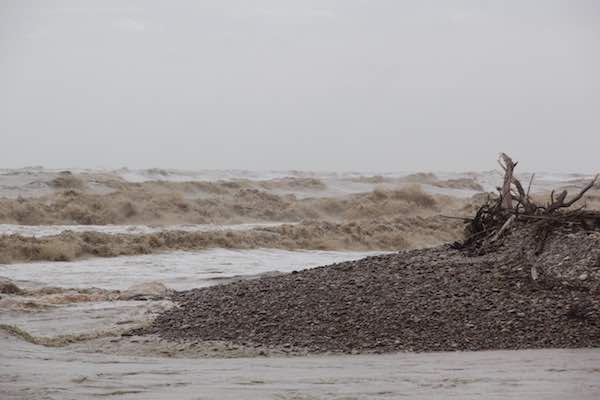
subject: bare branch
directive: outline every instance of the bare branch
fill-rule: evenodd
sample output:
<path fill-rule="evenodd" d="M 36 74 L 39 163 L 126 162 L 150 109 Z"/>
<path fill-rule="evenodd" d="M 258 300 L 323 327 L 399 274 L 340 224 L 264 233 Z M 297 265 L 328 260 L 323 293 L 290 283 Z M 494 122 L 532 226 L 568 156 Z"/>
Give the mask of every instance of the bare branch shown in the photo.
<path fill-rule="evenodd" d="M 593 188 L 596 183 L 597 179 L 599 178 L 600 174 L 597 174 L 592 181 L 581 190 L 578 194 L 578 195 L 565 204 L 566 207 L 569 207 L 582 198 L 584 194 L 592 188 Z"/>
<path fill-rule="evenodd" d="M 520 181 L 515 175 L 515 168 L 517 164 L 506 153 L 500 153 L 497 161 L 504 172 L 503 182 L 502 186 L 497 188 L 499 195 L 493 199 L 488 196 L 488 201 L 479 208 L 475 216 L 470 220 L 465 219 L 467 225 L 465 229 L 466 237 L 462 244 L 463 248 L 469 248 L 477 254 L 483 254 L 495 242 L 512 230 L 517 225 L 534 223 L 540 231 L 536 233 L 536 239 L 539 243 L 534 254 L 538 254 L 543 250 L 544 244 L 550 232 L 554 227 L 562 225 L 571 227 L 580 225 L 584 229 L 600 229 L 600 213 L 583 211 L 584 207 L 575 209 L 570 207 L 584 196 L 586 192 L 596 185 L 600 177 L 600 173 L 567 202 L 568 193 L 565 189 L 558 194 L 554 189 L 550 194 L 550 201 L 545 204 L 538 204 L 530 196 L 535 175 L 531 173 L 526 192 Z M 537 271 L 532 271 L 532 280 L 537 278 Z M 569 208 L 566 212 L 554 212 L 563 208 Z"/>
<path fill-rule="evenodd" d="M 504 153 L 500 153 L 499 157 L 498 162 L 505 172 L 504 180 L 502 188 L 502 207 L 509 210 L 512 209 L 511 184 L 513 181 L 513 173 L 515 165 L 516 165 L 513 161 L 508 155 Z"/>
<path fill-rule="evenodd" d="M 554 190 L 551 194 L 551 198 L 552 202 L 546 210 L 546 213 L 551 213 L 560 208 L 567 208 L 571 206 L 582 198 L 584 194 L 594 186 L 599 176 L 600 175 L 596 175 L 592 181 L 587 185 L 575 196 L 569 201 L 565 202 L 566 197 L 568 193 L 565 190 L 559 194 L 555 201 L 554 198 Z"/>
<path fill-rule="evenodd" d="M 530 192 L 535 175 L 535 173 L 534 172 L 531 176 L 528 186 L 527 192 L 526 195 L 529 200 L 529 198 Z"/>
<path fill-rule="evenodd" d="M 493 242 L 498 240 L 504 233 L 506 231 L 511 227 L 514 222 L 516 218 L 516 215 L 512 215 L 512 216 L 508 218 L 499 231 L 492 237 L 491 241 Z"/>

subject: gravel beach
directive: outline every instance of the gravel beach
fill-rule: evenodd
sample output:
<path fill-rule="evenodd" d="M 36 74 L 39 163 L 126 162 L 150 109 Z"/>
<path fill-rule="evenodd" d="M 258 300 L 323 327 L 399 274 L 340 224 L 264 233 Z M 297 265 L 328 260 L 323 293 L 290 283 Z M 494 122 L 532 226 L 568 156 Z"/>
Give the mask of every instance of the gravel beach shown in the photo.
<path fill-rule="evenodd" d="M 600 235 L 595 232 L 554 232 L 547 242 L 545 251 L 540 256 L 533 256 L 531 232 L 525 226 L 515 229 L 494 251 L 476 257 L 447 246 L 377 256 L 271 277 L 179 292 L 175 296 L 177 307 L 159 316 L 147 331 L 167 339 L 179 341 L 223 340 L 247 346 L 274 346 L 300 352 L 380 353 L 385 352 L 595 347 L 600 346 L 600 301 L 598 279 L 600 271 Z M 529 270 L 537 263 L 541 263 L 538 268 L 540 277 L 534 281 Z"/>

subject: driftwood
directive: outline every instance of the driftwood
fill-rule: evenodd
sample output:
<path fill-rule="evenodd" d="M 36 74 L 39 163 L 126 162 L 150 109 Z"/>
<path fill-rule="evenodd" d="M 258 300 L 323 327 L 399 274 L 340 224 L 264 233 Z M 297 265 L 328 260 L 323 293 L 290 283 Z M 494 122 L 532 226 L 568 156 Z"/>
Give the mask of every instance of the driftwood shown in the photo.
<path fill-rule="evenodd" d="M 567 208 L 572 206 L 576 202 L 580 200 L 586 192 L 592 188 L 595 184 L 599 176 L 600 175 L 596 175 L 592 181 L 587 185 L 574 197 L 570 201 L 566 202 L 565 201 L 567 195 L 567 191 L 565 190 L 554 200 L 553 195 L 553 191 L 551 197 L 552 202 L 546 208 L 546 213 L 549 214 L 561 208 Z"/>
<path fill-rule="evenodd" d="M 514 172 L 517 165 L 506 153 L 500 153 L 498 163 L 504 171 L 504 177 L 502 186 L 498 188 L 498 197 L 488 197 L 487 202 L 480 207 L 474 217 L 466 220 L 465 240 L 454 246 L 480 254 L 494 248 L 499 240 L 504 236 L 517 224 L 534 224 L 538 243 L 534 254 L 539 254 L 543 251 L 545 242 L 552 230 L 559 226 L 567 226 L 576 227 L 586 230 L 600 230 L 600 212 L 585 210 L 585 206 L 579 208 L 571 209 L 598 181 L 599 175 L 597 175 L 573 197 L 567 201 L 568 193 L 565 189 L 557 195 L 552 191 L 549 201 L 545 204 L 538 204 L 529 197 L 535 175 L 531 176 L 526 191 Z M 537 279 L 537 271 L 531 271 L 533 279 Z"/>
<path fill-rule="evenodd" d="M 514 181 L 514 169 L 516 165 L 510 157 L 504 153 L 500 153 L 500 158 L 499 156 L 498 162 L 501 167 L 505 172 L 503 185 L 501 189 L 502 208 L 508 210 L 512 210 L 512 203 L 511 186 Z"/>
<path fill-rule="evenodd" d="M 516 215 L 512 214 L 506 221 L 502 226 L 498 232 L 492 237 L 491 241 L 494 242 L 498 240 L 512 225 L 516 219 Z"/>

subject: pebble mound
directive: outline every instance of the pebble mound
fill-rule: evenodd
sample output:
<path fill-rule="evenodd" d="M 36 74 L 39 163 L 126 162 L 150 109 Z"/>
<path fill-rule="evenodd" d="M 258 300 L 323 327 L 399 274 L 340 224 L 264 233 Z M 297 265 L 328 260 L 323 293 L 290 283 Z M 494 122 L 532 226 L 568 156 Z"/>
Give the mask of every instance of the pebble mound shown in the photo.
<path fill-rule="evenodd" d="M 522 236 L 527 233 L 526 229 L 515 229 L 494 252 L 473 257 L 448 246 L 383 255 L 275 276 L 180 292 L 174 296 L 178 306 L 158 317 L 148 331 L 170 340 L 196 341 L 221 340 L 249 346 L 281 347 L 317 353 L 328 352 L 360 353 L 369 352 L 474 350 L 501 349 L 600 347 L 600 234 L 593 232 L 569 233 L 567 247 L 559 231 L 553 234 L 543 254 L 536 258 L 523 246 L 529 246 Z M 534 280 L 531 275 L 531 265 L 536 265 L 540 276 Z"/>

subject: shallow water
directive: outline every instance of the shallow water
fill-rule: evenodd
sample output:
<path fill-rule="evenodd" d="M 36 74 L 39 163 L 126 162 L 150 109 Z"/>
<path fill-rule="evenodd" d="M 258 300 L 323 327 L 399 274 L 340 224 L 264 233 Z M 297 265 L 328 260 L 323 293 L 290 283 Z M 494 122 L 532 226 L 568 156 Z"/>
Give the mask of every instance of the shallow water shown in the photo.
<path fill-rule="evenodd" d="M 110 258 L 97 258 L 68 262 L 47 262 L 0 265 L 0 275 L 15 281 L 20 287 L 33 288 L 46 285 L 61 287 L 97 287 L 105 289 L 125 289 L 133 285 L 149 281 L 158 281 L 173 289 L 180 290 L 217 284 L 222 280 L 237 276 L 252 275 L 275 271 L 286 272 L 360 258 L 379 253 L 373 252 L 301 251 L 289 251 L 272 249 L 239 250 L 219 249 L 213 249 L 194 252 L 179 252 Z"/>
<path fill-rule="evenodd" d="M 94 332 L 116 331 L 120 328 L 132 327 L 141 321 L 147 320 L 157 313 L 170 307 L 171 303 L 167 301 L 104 301 L 100 302 L 89 302 L 66 304 L 47 308 L 39 311 L 21 312 L 10 310 L 0 311 L 0 321 L 4 324 L 16 326 L 35 336 L 48 337 L 55 337 L 69 335 L 76 335 Z"/>
<path fill-rule="evenodd" d="M 12 279 L 20 288 L 33 289 L 50 286 L 65 288 L 94 288 L 122 290 L 147 282 L 159 282 L 172 289 L 181 290 L 218 284 L 233 279 L 250 278 L 264 273 L 285 272 L 359 258 L 377 253 L 315 251 L 288 251 L 272 249 L 240 250 L 213 249 L 195 252 L 179 252 L 110 258 L 97 258 L 72 262 L 48 262 L 6 265 L 0 265 L 0 276 Z M 171 304 L 165 301 L 127 301 L 69 302 L 70 291 L 51 296 L 53 301 L 65 299 L 64 304 L 48 304 L 46 296 L 28 297 L 24 300 L 30 305 L 27 312 L 18 306 L 24 302 L 19 296 L 14 298 L 15 302 L 0 301 L 0 323 L 17 326 L 34 335 L 54 337 L 60 335 L 69 335 L 101 331 L 117 326 L 126 327 L 148 319 Z"/>
<path fill-rule="evenodd" d="M 82 399 L 107 397 L 122 399 L 296 399 L 445 399 L 566 399 L 595 400 L 600 397 L 600 349 L 503 351 L 343 356 L 314 356 L 299 358 L 179 359 L 128 357 L 86 353 L 35 346 L 0 333 L 2 352 L 0 359 L 0 394 L 2 399 Z"/>

